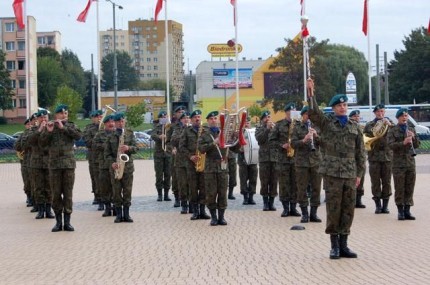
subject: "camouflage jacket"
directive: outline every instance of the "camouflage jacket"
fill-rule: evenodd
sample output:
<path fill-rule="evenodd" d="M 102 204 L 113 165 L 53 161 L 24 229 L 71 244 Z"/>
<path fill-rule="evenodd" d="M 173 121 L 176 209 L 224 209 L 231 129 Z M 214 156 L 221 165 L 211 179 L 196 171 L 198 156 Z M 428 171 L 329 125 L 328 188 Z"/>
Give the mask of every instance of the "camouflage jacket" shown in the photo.
<path fill-rule="evenodd" d="M 180 124 L 179 123 L 179 127 L 175 128 L 173 132 L 170 140 L 170 144 L 172 148 L 176 148 L 177 153 L 176 153 L 175 157 L 174 166 L 177 167 L 186 167 L 188 158 L 187 154 L 184 150 L 180 148 L 180 139 L 182 135 L 182 134 L 187 127 L 187 126 Z"/>
<path fill-rule="evenodd" d="M 320 142 L 319 136 L 313 139 L 313 144 L 316 151 L 311 151 L 311 142 L 303 142 L 303 140 L 308 133 L 308 125 L 301 121 L 296 121 L 292 134 L 291 143 L 294 149 L 295 159 L 295 166 L 300 167 L 316 167 L 321 163 Z M 312 126 L 316 131 L 318 135 L 320 134 L 319 128 Z"/>
<path fill-rule="evenodd" d="M 111 134 L 113 134 L 113 131 L 111 131 L 101 130 L 97 132 L 95 136 L 92 140 L 92 144 L 91 148 L 94 155 L 94 159 L 97 164 L 99 165 L 99 169 L 110 169 L 111 164 L 105 159 L 104 154 L 104 150 L 105 144 Z"/>
<path fill-rule="evenodd" d="M 388 131 L 387 131 L 384 136 L 376 140 L 372 143 L 372 148 L 368 153 L 368 160 L 371 161 L 392 161 L 393 157 L 393 152 L 389 146 L 388 145 L 387 135 Z M 376 124 L 377 120 L 373 120 L 368 122 L 365 126 L 363 133 L 368 137 L 374 137 L 372 130 Z M 392 125 L 393 125 L 393 121 L 389 120 Z M 391 128 L 393 127 L 389 127 L 389 129 Z"/>
<path fill-rule="evenodd" d="M 269 140 L 271 147 L 277 152 L 278 162 L 281 163 L 285 163 L 294 164 L 294 157 L 287 157 L 287 150 L 281 147 L 286 143 L 291 143 L 291 137 L 292 131 L 290 128 L 294 129 L 294 122 L 288 121 L 287 119 L 283 119 L 278 121 L 269 136 Z"/>
<path fill-rule="evenodd" d="M 22 134 L 18 137 L 17 141 L 14 144 L 14 149 L 18 152 L 23 152 L 24 156 L 23 155 L 23 160 L 21 161 L 22 165 L 26 167 L 30 167 L 31 151 L 31 147 L 29 143 L 28 142 L 28 138 L 30 131 L 30 127 L 29 129 L 25 129 Z"/>
<path fill-rule="evenodd" d="M 171 153 L 168 152 L 167 145 L 167 137 L 165 140 L 165 145 L 166 151 L 163 150 L 162 146 L 163 144 L 161 139 L 159 136 L 162 134 L 163 130 L 163 125 L 161 124 L 157 124 L 153 130 L 151 134 L 151 138 L 154 142 L 154 157 L 162 158 L 165 157 L 171 157 Z M 165 133 L 167 134 L 168 129 Z"/>
<path fill-rule="evenodd" d="M 277 162 L 277 150 L 271 145 L 270 144 L 269 140 L 269 136 L 273 129 L 268 129 L 266 124 L 260 124 L 260 125 L 256 127 L 256 129 L 255 136 L 259 146 L 259 157 L 258 161 L 261 162 Z"/>
<path fill-rule="evenodd" d="M 40 168 L 45 169 L 49 168 L 49 150 L 47 144 L 41 143 L 41 139 L 43 132 L 38 132 L 39 126 L 34 126 L 30 128 L 28 135 L 27 143 L 31 149 L 31 155 L 29 167 L 34 168 Z"/>
<path fill-rule="evenodd" d="M 174 146 L 172 144 L 172 140 L 173 134 L 176 130 L 181 128 L 181 126 L 180 122 L 176 122 L 174 123 L 168 124 L 166 134 L 166 151 L 171 154 Z"/>
<path fill-rule="evenodd" d="M 112 164 L 117 161 L 118 149 L 119 141 L 122 131 L 121 129 L 118 129 L 108 136 L 104 146 L 104 157 L 111 169 Z M 129 161 L 125 163 L 124 173 L 134 173 L 134 166 L 132 154 L 136 154 L 139 149 L 136 144 L 136 140 L 133 131 L 129 129 L 125 129 L 124 140 L 124 145 L 129 146 L 129 151 L 125 152 L 129 157 Z"/>
<path fill-rule="evenodd" d="M 188 168 L 194 168 L 195 164 L 190 160 L 191 156 L 195 155 L 197 151 L 198 131 L 192 126 L 187 126 L 183 131 L 180 138 L 179 143 L 179 150 L 184 153 L 186 164 Z M 204 126 L 199 126 L 202 127 Z"/>
<path fill-rule="evenodd" d="M 74 144 L 75 140 L 79 140 L 82 136 L 81 130 L 72 122 L 66 121 L 62 130 L 58 128 L 56 123 L 52 132 L 49 132 L 45 129 L 42 133 L 40 139 L 40 144 L 48 146 L 49 156 L 49 169 L 67 169 L 76 168 L 76 163 L 74 155 Z"/>
<path fill-rule="evenodd" d="M 91 162 L 95 162 L 96 159 L 97 161 L 97 156 L 94 155 L 92 150 L 92 146 L 93 140 L 95 136 L 99 129 L 99 124 L 91 123 L 86 126 L 83 132 L 83 138 L 85 142 L 87 149 L 87 153 L 86 158 Z"/>
<path fill-rule="evenodd" d="M 411 145 L 404 145 L 403 142 L 405 138 L 405 132 L 401 129 L 399 125 L 397 125 L 389 129 L 387 137 L 389 147 L 393 150 L 394 155 L 393 156 L 393 161 L 392 168 L 415 168 L 415 158 L 411 154 Z M 413 146 L 416 150 L 420 145 L 420 141 L 417 135 L 413 126 L 408 125 L 409 130 L 415 134 L 415 138 L 413 140 Z"/>
<path fill-rule="evenodd" d="M 344 178 L 353 178 L 362 177 L 365 170 L 365 153 L 363 139 L 357 123 L 351 120 L 347 121 L 346 125 L 342 127 L 338 118 L 332 114 L 324 115 L 318 107 L 316 100 L 314 98 L 314 109 L 309 109 L 309 116 L 313 124 L 321 129 L 321 148 L 323 148 L 324 156 L 319 168 L 319 173 L 333 177 Z"/>

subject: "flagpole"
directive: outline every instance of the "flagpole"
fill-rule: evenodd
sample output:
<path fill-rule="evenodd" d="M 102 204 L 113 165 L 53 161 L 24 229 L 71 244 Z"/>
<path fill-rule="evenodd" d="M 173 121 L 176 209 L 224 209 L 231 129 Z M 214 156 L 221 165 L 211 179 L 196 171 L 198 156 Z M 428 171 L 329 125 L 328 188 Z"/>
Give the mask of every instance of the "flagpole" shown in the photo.
<path fill-rule="evenodd" d="M 166 65 L 166 91 L 167 99 L 166 104 L 167 104 L 166 108 L 167 116 L 169 119 L 170 121 L 170 87 L 169 80 L 170 82 L 169 69 L 169 63 L 168 58 L 169 60 L 168 54 L 169 50 L 168 39 L 168 27 L 167 4 L 167 0 L 163 0 L 165 1 L 165 41 L 166 51 L 165 49 L 166 55 L 166 59 L 165 57 Z"/>
<path fill-rule="evenodd" d="M 25 72 L 26 82 L 26 117 L 29 118 L 30 116 L 31 110 L 30 89 L 30 65 L 29 44 L 29 34 L 28 36 L 29 30 L 29 23 L 26 10 L 26 1 L 24 1 L 24 7 L 23 16 L 25 20 L 25 28 L 24 33 L 25 31 L 25 56 L 26 60 L 25 61 L 26 68 Z"/>
<path fill-rule="evenodd" d="M 96 14 L 97 28 L 96 26 L 97 32 L 97 71 L 98 69 L 97 78 L 98 76 L 97 83 L 97 109 L 102 109 L 101 104 L 101 60 L 100 55 L 101 57 L 100 48 L 100 44 L 99 31 L 100 33 L 99 26 L 99 0 L 97 2 Z"/>
<path fill-rule="evenodd" d="M 368 74 L 369 88 L 368 93 L 369 91 L 369 109 L 372 109 L 372 92 L 371 73 L 371 58 L 370 39 L 370 24 L 369 17 L 370 19 L 369 10 L 369 0 L 365 0 L 367 1 L 367 20 L 366 18 L 367 24 L 367 37 L 368 57 Z"/>
<path fill-rule="evenodd" d="M 306 74 L 306 62 L 307 60 L 306 55 L 307 57 L 306 50 L 306 38 L 305 36 L 304 38 L 302 33 L 303 55 L 303 71 L 304 89 L 304 99 L 305 103 L 307 100 L 307 96 L 306 79 L 307 81 Z M 303 21 L 306 14 L 305 9 L 306 11 L 305 4 L 305 0 L 302 0 L 301 5 L 302 3 L 301 12 L 302 31 L 303 34 L 303 32 L 304 26 Z"/>
<path fill-rule="evenodd" d="M 235 0 L 234 3 L 234 11 L 235 31 L 235 46 L 236 66 L 236 79 L 235 77 L 236 84 L 235 89 L 236 87 L 236 111 L 238 112 L 240 107 L 239 104 L 239 70 L 238 51 L 238 20 L 237 15 L 238 17 L 237 8 L 237 4 L 238 0 Z"/>

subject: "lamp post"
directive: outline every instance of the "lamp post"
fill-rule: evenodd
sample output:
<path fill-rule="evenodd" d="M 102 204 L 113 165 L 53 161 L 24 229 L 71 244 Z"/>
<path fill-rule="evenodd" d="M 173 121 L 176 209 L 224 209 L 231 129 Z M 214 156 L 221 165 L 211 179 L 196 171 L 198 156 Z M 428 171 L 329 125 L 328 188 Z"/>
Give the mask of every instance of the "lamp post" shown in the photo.
<path fill-rule="evenodd" d="M 113 11 L 113 51 L 114 55 L 113 70 L 114 91 L 114 106 L 115 110 L 118 110 L 118 93 L 117 95 L 118 89 L 118 74 L 117 63 L 116 42 L 116 34 L 115 7 L 118 7 L 119 9 L 123 9 L 123 7 L 117 4 L 110 0 L 105 0 L 108 2 L 112 3 Z"/>

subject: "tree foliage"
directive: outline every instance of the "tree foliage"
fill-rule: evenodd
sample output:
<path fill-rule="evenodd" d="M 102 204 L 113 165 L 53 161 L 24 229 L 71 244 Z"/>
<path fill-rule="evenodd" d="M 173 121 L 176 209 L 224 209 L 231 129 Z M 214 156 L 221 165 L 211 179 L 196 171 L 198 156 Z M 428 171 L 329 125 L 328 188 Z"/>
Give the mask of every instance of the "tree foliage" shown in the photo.
<path fill-rule="evenodd" d="M 256 123 L 257 121 L 260 117 L 262 113 L 262 109 L 258 104 L 254 104 L 249 107 L 248 106 L 247 112 L 249 117 L 251 117 L 251 119 L 255 118 Z"/>
<path fill-rule="evenodd" d="M 42 57 L 38 58 L 37 73 L 38 71 L 38 100 L 39 106 L 46 108 L 53 106 L 56 97 L 56 93 L 58 88 L 65 83 L 65 80 L 63 70 L 59 61 L 53 58 L 54 57 Z"/>
<path fill-rule="evenodd" d="M 138 85 L 139 80 L 136 71 L 132 65 L 133 61 L 128 53 L 124 51 L 117 51 L 117 60 L 118 90 L 135 90 Z M 102 79 L 106 81 L 105 88 L 107 90 L 114 90 L 113 74 L 114 58 L 114 53 L 111 53 L 102 58 L 101 67 L 103 75 Z"/>
<path fill-rule="evenodd" d="M 412 31 L 410 35 L 405 37 L 403 41 L 405 49 L 400 51 L 395 51 L 394 56 L 395 59 L 390 62 L 389 67 L 389 83 L 390 103 L 400 104 L 401 103 L 413 103 L 414 99 L 418 103 L 429 102 L 430 94 L 430 37 L 424 27 L 422 27 Z"/>
<path fill-rule="evenodd" d="M 61 65 L 63 69 L 65 76 L 66 84 L 72 89 L 76 91 L 82 98 L 85 96 L 87 83 L 85 79 L 84 72 L 80 61 L 76 54 L 70 50 L 66 49 L 62 51 L 61 58 Z"/>
<path fill-rule="evenodd" d="M 144 121 L 144 115 L 146 112 L 146 105 L 142 100 L 142 102 L 132 105 L 128 106 L 126 113 L 127 123 L 127 124 L 133 128 L 135 128 L 141 125 Z"/>
<path fill-rule="evenodd" d="M 69 108 L 69 120 L 74 121 L 77 117 L 77 113 L 81 110 L 83 102 L 82 98 L 76 91 L 65 85 L 62 86 L 57 89 L 57 95 L 54 103 L 53 106 L 56 106 L 60 104 L 66 104 Z"/>
<path fill-rule="evenodd" d="M 13 95 L 11 83 L 10 73 L 7 69 L 5 64 L 4 63 L 6 59 L 6 55 L 1 49 L 0 52 L 0 109 L 5 110 L 9 109 L 13 109 L 12 100 Z"/>

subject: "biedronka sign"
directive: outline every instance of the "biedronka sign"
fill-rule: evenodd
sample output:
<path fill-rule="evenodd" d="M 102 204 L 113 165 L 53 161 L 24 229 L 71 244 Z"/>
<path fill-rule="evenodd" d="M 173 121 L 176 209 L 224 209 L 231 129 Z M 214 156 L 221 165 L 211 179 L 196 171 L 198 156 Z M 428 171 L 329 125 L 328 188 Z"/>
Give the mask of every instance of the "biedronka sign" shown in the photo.
<path fill-rule="evenodd" d="M 213 57 L 234 57 L 235 55 L 235 46 L 230 47 L 229 45 L 225 44 L 210 44 L 209 46 L 208 44 L 207 50 L 211 55 Z M 242 45 L 240 44 L 238 44 L 238 52 L 239 54 L 242 50 Z"/>

